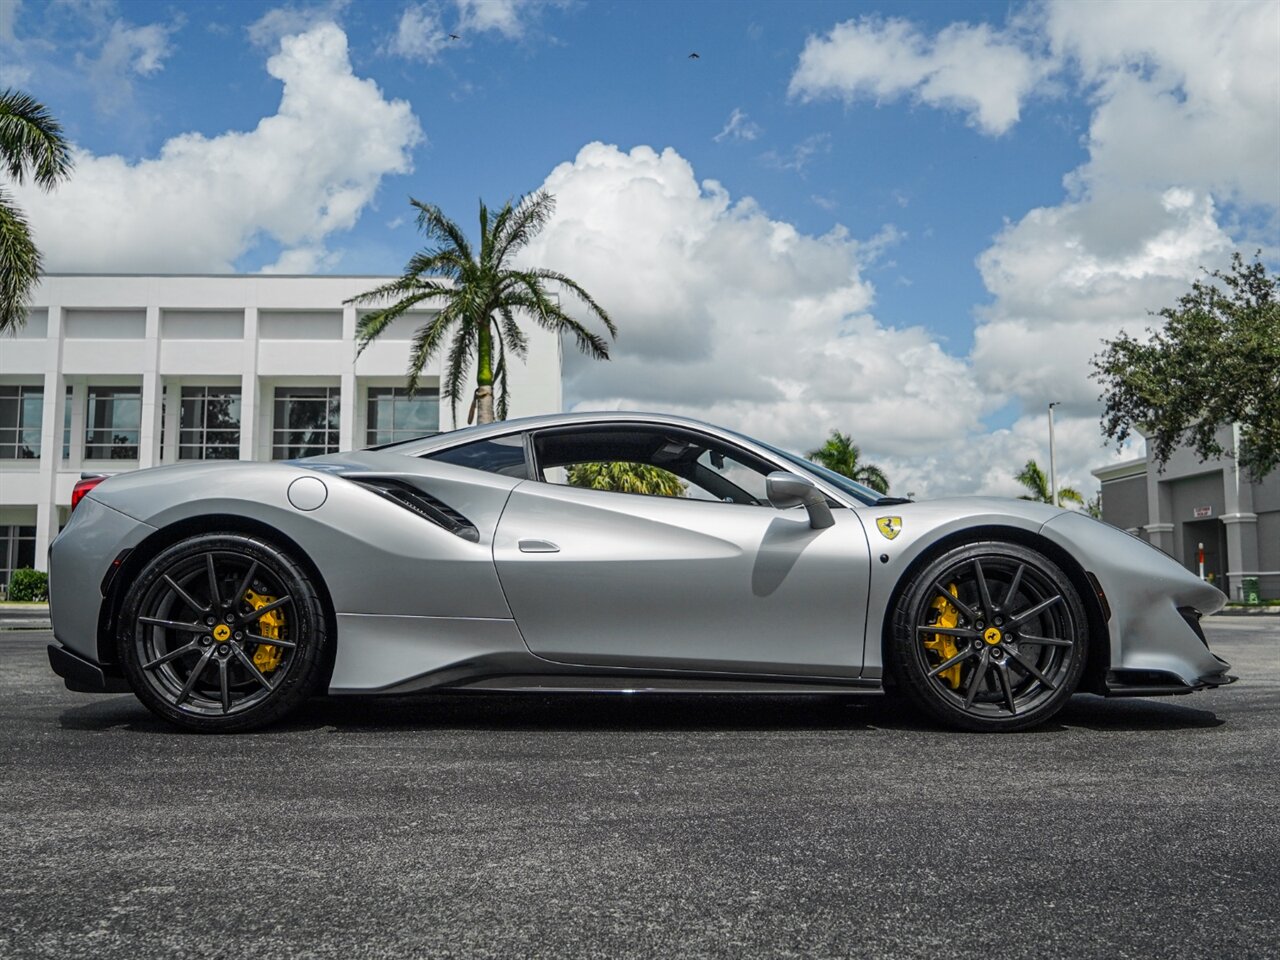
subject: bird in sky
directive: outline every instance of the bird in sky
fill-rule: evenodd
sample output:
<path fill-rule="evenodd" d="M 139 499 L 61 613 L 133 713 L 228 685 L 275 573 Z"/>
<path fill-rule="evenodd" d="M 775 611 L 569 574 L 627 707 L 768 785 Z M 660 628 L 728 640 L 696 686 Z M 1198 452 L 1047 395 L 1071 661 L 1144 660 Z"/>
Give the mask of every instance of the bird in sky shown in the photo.
<path fill-rule="evenodd" d="M 700 59 L 700 54 L 693 52 L 688 55 L 688 59 Z"/>

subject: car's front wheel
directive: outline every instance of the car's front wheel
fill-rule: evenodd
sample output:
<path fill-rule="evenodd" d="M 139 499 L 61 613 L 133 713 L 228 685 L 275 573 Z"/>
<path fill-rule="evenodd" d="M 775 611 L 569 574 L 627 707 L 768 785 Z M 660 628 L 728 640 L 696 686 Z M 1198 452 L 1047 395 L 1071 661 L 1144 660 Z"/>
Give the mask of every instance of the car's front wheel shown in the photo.
<path fill-rule="evenodd" d="M 190 537 L 157 554 L 142 570 L 124 597 L 118 639 L 120 660 L 134 692 L 145 705 L 163 719 L 202 732 L 246 731 L 281 718 L 310 695 L 322 676 L 328 639 L 322 603 L 304 568 L 285 551 L 262 539 L 237 534 L 219 533 Z"/>
<path fill-rule="evenodd" d="M 933 559 L 904 587 L 894 612 L 886 665 L 899 687 L 923 710 L 951 726 L 981 731 L 1020 730 L 1043 722 L 1061 710 L 1079 684 L 1087 652 L 1087 619 L 1079 594 L 1061 568 L 1040 552 L 1009 542 L 989 541 L 958 546 Z"/>

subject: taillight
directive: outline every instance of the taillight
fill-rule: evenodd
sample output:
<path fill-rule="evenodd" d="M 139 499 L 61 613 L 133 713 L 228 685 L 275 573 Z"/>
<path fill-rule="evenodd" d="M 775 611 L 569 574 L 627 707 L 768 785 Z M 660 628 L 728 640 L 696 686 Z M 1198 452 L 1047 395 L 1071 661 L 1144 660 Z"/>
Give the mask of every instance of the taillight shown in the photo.
<path fill-rule="evenodd" d="M 107 478 L 106 476 L 95 476 L 83 478 L 76 483 L 73 489 L 71 497 L 71 510 L 74 510 L 79 503 L 85 496 L 88 493 Z"/>

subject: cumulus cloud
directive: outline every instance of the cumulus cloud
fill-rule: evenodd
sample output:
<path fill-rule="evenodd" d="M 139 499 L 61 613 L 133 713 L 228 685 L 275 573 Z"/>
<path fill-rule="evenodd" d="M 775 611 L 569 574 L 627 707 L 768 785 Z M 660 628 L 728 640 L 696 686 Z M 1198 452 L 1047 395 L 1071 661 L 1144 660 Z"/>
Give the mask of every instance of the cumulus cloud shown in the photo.
<path fill-rule="evenodd" d="M 165 61 L 173 52 L 170 40 L 174 27 L 158 23 L 132 27 L 119 19 L 110 24 L 96 55 L 77 54 L 76 63 L 86 74 L 95 93 L 95 98 L 98 108 L 108 113 L 114 112 L 132 97 L 134 76 L 150 76 L 160 71 Z"/>
<path fill-rule="evenodd" d="M 752 141 L 757 139 L 762 132 L 760 126 L 749 118 L 741 109 L 735 107 L 722 130 L 712 138 L 714 142 L 721 142 L 727 139 Z"/>
<path fill-rule="evenodd" d="M 953 23 L 930 38 L 906 19 L 864 17 L 836 24 L 825 36 L 809 36 L 790 84 L 790 95 L 808 100 L 834 96 L 849 102 L 864 98 L 884 103 L 908 95 L 927 105 L 964 111 L 969 123 L 994 136 L 1008 131 L 1019 119 L 1022 101 L 1034 90 L 1045 74 L 1045 67 L 1009 32 L 996 30 L 986 24 Z"/>
<path fill-rule="evenodd" d="M 352 71 L 344 32 L 329 22 L 284 39 L 266 69 L 284 85 L 279 109 L 248 132 L 232 131 L 213 137 L 191 132 L 167 140 L 157 156 L 131 163 L 120 156 L 100 156 L 76 150 L 76 176 L 49 195 L 28 187 L 18 191 L 50 271 L 226 271 L 261 238 L 268 237 L 285 247 L 277 267 L 282 270 L 311 269 L 330 262 L 324 243 L 331 233 L 349 228 L 372 199 L 383 175 L 410 170 L 410 148 L 422 138 L 419 124 L 406 101 L 386 99 L 373 81 L 356 77 Z"/>
<path fill-rule="evenodd" d="M 697 180 L 690 163 L 670 148 L 659 153 L 646 145 L 627 151 L 594 142 L 551 172 L 542 186 L 557 197 L 556 217 L 525 254 L 529 261 L 565 270 L 609 308 L 622 330 L 609 364 L 583 360 L 566 350 L 566 396 L 578 408 L 660 408 L 720 422 L 803 450 L 817 444 L 833 425 L 852 431 L 870 451 L 915 456 L 977 429 L 985 400 L 962 361 L 947 354 L 924 329 L 884 327 L 870 314 L 875 291 L 860 273 L 869 251 L 841 227 L 817 237 L 769 216 L 750 199 L 734 200 L 719 183 Z"/>
<path fill-rule="evenodd" d="M 456 0 L 459 11 L 459 26 L 466 31 L 495 31 L 510 39 L 518 39 L 524 34 L 525 26 L 523 15 L 530 5 L 526 0 Z"/>
<path fill-rule="evenodd" d="M 398 56 L 427 63 L 433 63 L 450 42 L 436 7 L 428 4 L 408 6 L 402 13 L 395 32 L 387 46 L 388 51 Z"/>
<path fill-rule="evenodd" d="M 247 26 L 246 31 L 251 44 L 274 51 L 284 37 L 303 33 L 323 23 L 338 22 L 341 14 L 350 5 L 350 0 L 325 0 L 325 2 L 312 2 L 295 5 L 288 4 L 268 10 L 260 17 Z"/>
<path fill-rule="evenodd" d="M 529 18 L 538 8 L 528 0 L 453 0 L 455 27 L 447 28 L 444 8 L 438 0 L 413 4 L 403 9 L 395 31 L 383 46 L 386 52 L 408 59 L 430 64 L 435 63 L 448 48 L 466 46 L 474 36 L 490 33 L 499 35 L 508 40 L 520 40 L 526 35 Z"/>

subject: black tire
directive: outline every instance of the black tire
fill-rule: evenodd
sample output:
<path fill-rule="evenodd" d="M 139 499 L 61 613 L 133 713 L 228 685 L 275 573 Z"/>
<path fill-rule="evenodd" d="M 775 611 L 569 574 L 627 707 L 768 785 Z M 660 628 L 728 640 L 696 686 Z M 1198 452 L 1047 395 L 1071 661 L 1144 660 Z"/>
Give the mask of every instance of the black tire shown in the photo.
<path fill-rule="evenodd" d="M 289 713 L 314 692 L 326 669 L 327 621 L 320 596 L 303 567 L 288 552 L 260 538 L 232 533 L 213 533 L 194 536 L 167 548 L 147 563 L 124 597 L 117 638 L 120 662 L 136 695 L 157 717 L 198 732 L 242 732 L 274 722 Z"/>
<path fill-rule="evenodd" d="M 1059 711 L 1078 687 L 1085 664 L 1088 642 L 1086 611 L 1078 593 L 1065 573 L 1045 555 L 1012 542 L 988 541 L 963 545 L 946 551 L 926 564 L 901 591 L 893 616 L 885 663 L 889 674 L 905 695 L 923 711 L 953 728 L 989 732 L 1021 730 L 1043 723 Z"/>

